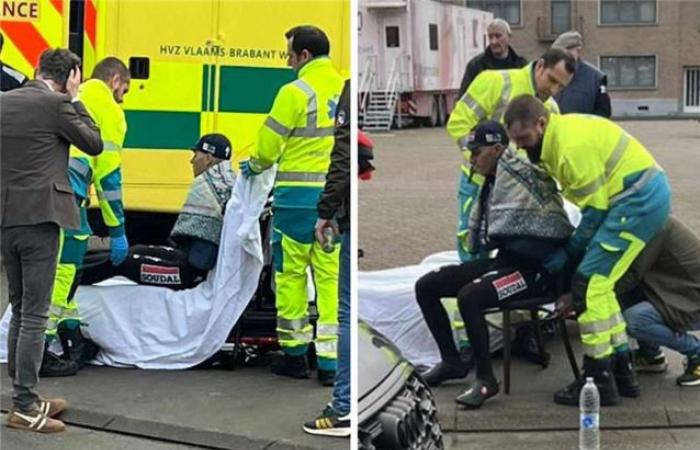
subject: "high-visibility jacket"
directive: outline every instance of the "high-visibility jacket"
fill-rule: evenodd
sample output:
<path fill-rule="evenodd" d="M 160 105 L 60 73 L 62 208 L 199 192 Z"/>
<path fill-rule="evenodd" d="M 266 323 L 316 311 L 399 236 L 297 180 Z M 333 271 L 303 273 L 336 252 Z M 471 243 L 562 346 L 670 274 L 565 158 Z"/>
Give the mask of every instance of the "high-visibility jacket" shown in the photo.
<path fill-rule="evenodd" d="M 275 187 L 311 186 L 322 188 L 330 162 L 330 156 L 334 142 L 335 112 L 345 80 L 335 71 L 328 57 L 317 57 L 306 63 L 298 72 L 298 79 L 285 85 L 279 90 L 269 114 L 259 132 L 256 146 L 251 155 L 250 163 L 254 171 L 262 171 L 277 163 L 278 169 Z M 314 209 L 318 200 L 317 196 L 309 201 Z M 275 202 L 278 207 L 283 199 L 279 199 L 276 191 Z"/>
<path fill-rule="evenodd" d="M 500 70 L 488 70 L 480 73 L 470 85 L 467 91 L 457 103 L 450 116 L 447 126 L 447 130 L 451 137 L 456 140 L 465 157 L 463 170 L 469 172 L 469 160 L 470 152 L 466 151 L 466 146 L 470 132 L 480 121 L 487 119 L 495 120 L 502 122 L 507 105 L 513 98 L 524 94 L 537 95 L 534 80 L 534 62 L 520 69 Z M 545 105 L 549 111 L 558 114 L 559 110 L 555 100 L 551 98 L 546 100 Z"/>
<path fill-rule="evenodd" d="M 104 147 L 104 151 L 99 155 L 91 157 L 72 145 L 70 149 L 69 176 L 75 195 L 83 199 L 87 199 L 89 194 L 89 186 L 94 183 L 103 219 L 111 237 L 118 237 L 124 235 L 124 211 L 122 197 L 121 152 L 127 129 L 124 111 L 114 98 L 113 94 L 106 83 L 98 79 L 92 79 L 83 83 L 79 88 L 78 96 L 99 128 Z"/>
<path fill-rule="evenodd" d="M 581 114 L 568 114 L 566 115 L 551 115 L 543 138 L 541 161 L 548 173 L 559 181 L 564 197 L 581 208 L 583 215 L 581 223 L 572 238 L 579 250 L 584 248 L 616 200 L 634 192 L 634 186 L 629 186 L 631 180 L 638 174 L 643 174 L 640 179 L 635 179 L 635 184 L 640 185 L 660 170 L 651 154 L 645 149 L 641 143 L 612 121 L 598 116 Z"/>

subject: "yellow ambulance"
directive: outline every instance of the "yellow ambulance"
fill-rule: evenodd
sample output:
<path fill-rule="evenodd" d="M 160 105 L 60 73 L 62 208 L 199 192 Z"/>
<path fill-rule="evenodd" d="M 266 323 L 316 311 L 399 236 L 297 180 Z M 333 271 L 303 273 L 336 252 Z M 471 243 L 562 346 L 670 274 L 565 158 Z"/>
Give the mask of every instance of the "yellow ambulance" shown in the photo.
<path fill-rule="evenodd" d="M 325 30 L 331 42 L 331 57 L 337 69 L 348 78 L 350 73 L 350 0 L 1 0 L 0 26 L 5 39 L 1 60 L 31 77 L 41 51 L 49 47 L 68 47 L 82 57 L 84 78 L 89 75 L 95 62 L 106 56 L 117 56 L 128 64 L 132 77 L 130 90 L 124 102 L 128 128 L 123 154 L 124 196 L 129 239 L 141 241 L 136 235 L 154 233 L 154 238 L 162 238 L 161 224 L 166 230 L 181 206 L 192 178 L 189 149 L 203 133 L 221 132 L 231 140 L 234 150 L 234 164 L 245 158 L 255 142 L 256 134 L 279 88 L 296 76 L 286 65 L 287 58 L 285 32 L 296 25 L 313 24 Z"/>

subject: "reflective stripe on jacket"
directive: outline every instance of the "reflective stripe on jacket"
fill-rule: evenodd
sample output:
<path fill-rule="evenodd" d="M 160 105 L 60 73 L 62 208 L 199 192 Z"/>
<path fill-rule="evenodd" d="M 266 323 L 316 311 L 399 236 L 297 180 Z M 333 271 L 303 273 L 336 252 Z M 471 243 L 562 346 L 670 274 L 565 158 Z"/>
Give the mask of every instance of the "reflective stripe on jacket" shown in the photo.
<path fill-rule="evenodd" d="M 569 200 L 581 208 L 592 208 L 602 211 L 608 211 L 615 196 L 624 190 L 624 179 L 629 176 L 656 167 L 656 162 L 650 153 L 643 147 L 641 143 L 612 121 L 598 116 L 579 114 L 551 115 L 544 135 L 541 158 L 546 170 L 558 180 L 562 188 L 562 194 Z"/>
<path fill-rule="evenodd" d="M 343 79 L 332 66 L 331 60 L 327 57 L 317 57 L 308 62 L 298 71 L 298 79 L 285 85 L 279 90 L 269 114 L 259 132 L 256 146 L 251 155 L 251 166 L 258 171 L 262 171 L 277 163 L 279 168 L 275 186 L 312 186 L 323 187 L 330 160 L 330 156 L 334 143 L 335 112 L 344 83 Z"/>
<path fill-rule="evenodd" d="M 463 151 L 466 147 L 467 137 L 472 129 L 481 121 L 485 119 L 490 119 L 502 122 L 504 112 L 508 104 L 514 97 L 525 94 L 536 95 L 533 77 L 534 63 L 531 63 L 520 69 L 486 71 L 479 74 L 469 87 L 467 91 L 457 103 L 451 114 L 447 127 L 447 131 Z M 559 113 L 558 107 L 554 99 L 550 98 L 544 103 L 550 112 Z"/>
<path fill-rule="evenodd" d="M 109 228 L 110 236 L 116 237 L 124 234 L 124 213 L 122 195 L 121 162 L 121 151 L 126 134 L 127 126 L 124 112 L 120 105 L 115 101 L 113 94 L 105 82 L 98 79 L 91 79 L 82 84 L 79 89 L 79 97 L 100 130 L 100 135 L 103 141 L 104 151 L 98 156 L 90 156 L 72 146 L 70 150 L 69 175 L 73 189 L 76 195 L 83 198 L 88 198 L 90 184 L 94 184 L 104 222 Z"/>

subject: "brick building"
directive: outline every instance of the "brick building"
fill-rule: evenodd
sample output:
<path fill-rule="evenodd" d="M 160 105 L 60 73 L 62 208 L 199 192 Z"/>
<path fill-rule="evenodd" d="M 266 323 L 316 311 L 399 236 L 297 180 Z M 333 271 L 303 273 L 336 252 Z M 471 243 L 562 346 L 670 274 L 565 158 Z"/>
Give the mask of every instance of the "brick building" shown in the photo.
<path fill-rule="evenodd" d="M 535 58 L 551 45 L 558 34 L 571 29 L 579 30 L 584 37 L 584 58 L 599 67 L 608 75 L 610 95 L 613 101 L 614 116 L 656 116 L 689 114 L 700 115 L 700 0 L 447 0 L 451 3 L 465 4 L 470 7 L 491 11 L 511 24 L 513 32 L 512 45 L 521 54 L 529 59 Z"/>

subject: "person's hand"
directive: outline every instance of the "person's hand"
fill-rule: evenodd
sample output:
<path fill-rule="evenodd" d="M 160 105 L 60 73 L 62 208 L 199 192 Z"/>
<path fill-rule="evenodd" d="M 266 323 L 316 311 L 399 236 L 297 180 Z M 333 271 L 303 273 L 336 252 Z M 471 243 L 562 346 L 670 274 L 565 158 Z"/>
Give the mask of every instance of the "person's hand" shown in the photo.
<path fill-rule="evenodd" d="M 552 253 L 548 258 L 543 261 L 542 266 L 545 270 L 551 274 L 559 274 L 563 270 L 567 263 L 569 258 L 567 252 L 563 248 L 559 248 L 556 252 Z"/>
<path fill-rule="evenodd" d="M 569 292 L 562 295 L 556 300 L 555 305 L 555 310 L 564 317 L 568 316 L 573 310 L 573 295 Z"/>
<path fill-rule="evenodd" d="M 336 224 L 332 219 L 326 219 L 318 218 L 315 227 L 315 236 L 317 241 L 321 244 L 325 244 L 325 239 L 324 232 L 326 228 L 331 228 L 336 236 L 337 235 L 340 234 Z"/>
<path fill-rule="evenodd" d="M 240 172 L 243 176 L 247 178 L 249 177 L 258 175 L 260 173 L 253 170 L 250 164 L 250 160 L 240 161 L 239 166 Z"/>
<path fill-rule="evenodd" d="M 116 266 L 122 263 L 126 258 L 128 254 L 129 245 L 127 239 L 125 235 L 118 237 L 110 237 L 110 260 L 112 264 Z"/>
<path fill-rule="evenodd" d="M 78 93 L 78 89 L 81 82 L 81 72 L 79 66 L 74 67 L 76 68 L 70 70 L 66 85 L 66 91 L 70 97 L 72 99 L 76 98 Z"/>

